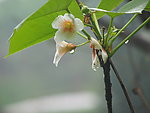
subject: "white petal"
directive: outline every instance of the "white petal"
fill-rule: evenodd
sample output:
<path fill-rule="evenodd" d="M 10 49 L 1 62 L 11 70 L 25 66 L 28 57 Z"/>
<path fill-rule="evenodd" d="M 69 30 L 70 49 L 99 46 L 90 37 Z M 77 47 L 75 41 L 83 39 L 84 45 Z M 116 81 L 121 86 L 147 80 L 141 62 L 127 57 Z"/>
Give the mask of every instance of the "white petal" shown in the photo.
<path fill-rule="evenodd" d="M 64 41 L 58 43 L 55 45 L 58 45 L 58 47 L 62 47 L 62 48 L 67 46 L 68 43 Z"/>
<path fill-rule="evenodd" d="M 56 51 L 53 62 L 57 68 L 58 64 L 59 60 L 60 62 L 61 57 L 59 55 L 58 51 Z"/>
<path fill-rule="evenodd" d="M 81 31 L 84 27 L 84 25 L 80 19 L 76 18 L 74 20 L 75 26 L 77 31 Z"/>
<path fill-rule="evenodd" d="M 58 16 L 52 23 L 52 27 L 55 29 L 60 29 L 61 27 L 62 22 L 63 24 L 64 18 L 62 15 Z"/>
<path fill-rule="evenodd" d="M 100 64 L 99 59 L 96 53 L 96 49 L 93 48 L 92 55 L 92 68 L 95 72 L 96 70 L 96 69 L 100 67 Z"/>
<path fill-rule="evenodd" d="M 108 56 L 105 50 L 103 48 L 102 51 L 102 57 L 104 64 L 107 62 Z"/>
<path fill-rule="evenodd" d="M 59 43 L 56 43 L 56 51 L 53 62 L 56 66 L 57 67 L 59 62 L 62 57 L 67 51 L 64 51 L 65 46 L 68 44 L 67 42 L 63 41 Z"/>
<path fill-rule="evenodd" d="M 96 39 L 92 38 L 91 39 L 91 45 L 94 45 L 95 49 L 102 49 L 102 47 Z"/>
<path fill-rule="evenodd" d="M 67 14 L 67 12 L 64 16 L 64 19 L 67 20 L 72 21 L 74 18 L 75 17 L 71 14 Z"/>
<path fill-rule="evenodd" d="M 54 40 L 58 43 L 59 42 L 61 42 L 65 40 L 69 40 L 74 38 L 75 36 L 75 34 L 73 33 L 66 33 L 60 30 L 58 30 L 55 34 Z"/>
<path fill-rule="evenodd" d="M 59 30 L 55 33 L 54 41 L 55 39 L 56 43 L 62 42 L 62 41 L 67 39 L 67 37 L 66 33 L 63 32 Z"/>
<path fill-rule="evenodd" d="M 96 69 L 100 67 L 100 64 L 98 56 L 96 55 L 92 62 L 92 68 L 95 72 L 96 70 Z"/>

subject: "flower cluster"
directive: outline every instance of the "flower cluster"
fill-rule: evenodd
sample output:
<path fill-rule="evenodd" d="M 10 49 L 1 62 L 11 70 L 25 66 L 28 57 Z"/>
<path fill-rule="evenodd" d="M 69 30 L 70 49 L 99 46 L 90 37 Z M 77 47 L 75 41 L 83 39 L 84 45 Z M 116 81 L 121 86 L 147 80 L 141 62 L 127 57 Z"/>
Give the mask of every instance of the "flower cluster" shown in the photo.
<path fill-rule="evenodd" d="M 56 51 L 53 62 L 57 67 L 58 65 L 58 64 L 63 55 L 64 55 L 68 52 L 73 50 L 77 47 L 80 47 L 71 43 L 66 42 L 71 39 L 74 38 L 77 33 L 78 32 L 83 30 L 84 29 L 84 25 L 80 19 L 79 18 L 75 18 L 72 14 L 66 14 L 63 16 L 61 15 L 59 16 L 53 21 L 52 26 L 54 29 L 58 29 L 58 30 L 55 34 L 54 41 L 55 39 L 56 45 Z M 92 49 L 92 69 L 96 71 L 96 69 L 100 67 L 100 63 L 99 58 L 97 54 L 97 51 L 100 51 L 101 53 L 102 58 L 104 63 L 106 63 L 108 55 L 107 55 L 106 51 L 105 51 L 97 40 L 91 37 L 90 38 L 89 43 L 90 41 L 90 46 Z"/>

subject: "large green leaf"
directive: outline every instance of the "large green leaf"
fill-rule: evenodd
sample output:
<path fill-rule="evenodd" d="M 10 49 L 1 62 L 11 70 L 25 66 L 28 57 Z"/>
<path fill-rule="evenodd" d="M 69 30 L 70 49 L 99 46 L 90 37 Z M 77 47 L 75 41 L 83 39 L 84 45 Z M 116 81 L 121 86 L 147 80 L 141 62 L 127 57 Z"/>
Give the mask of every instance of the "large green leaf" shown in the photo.
<path fill-rule="evenodd" d="M 52 28 L 51 24 L 55 18 L 59 15 L 63 15 L 63 14 L 67 13 L 67 9 L 76 17 L 80 17 L 78 18 L 82 19 L 82 15 L 78 6 L 75 0 L 49 0 L 46 4 L 33 14 L 18 25 L 14 30 L 14 32 L 9 41 L 10 41 L 9 52 L 7 56 L 8 56 L 19 51 L 24 49 L 33 45 L 49 39 L 53 37 L 54 37 L 56 30 Z M 80 13 L 78 13 L 74 11 L 78 11 Z"/>
<path fill-rule="evenodd" d="M 106 14 L 112 17 L 114 17 L 124 14 L 128 14 L 141 13 L 143 11 L 147 4 L 149 0 L 134 0 L 130 2 L 129 2 L 122 7 L 117 11 L 110 11 L 102 9 L 92 8 L 89 9 L 93 10 L 98 11 Z"/>
<path fill-rule="evenodd" d="M 146 11 L 150 11 L 150 0 L 149 1 L 145 9 Z"/>
<path fill-rule="evenodd" d="M 76 1 L 77 0 L 73 0 L 73 1 L 68 8 L 71 13 L 77 18 L 81 18 L 79 19 L 83 20 L 83 17 L 82 12 L 79 7 Z"/>
<path fill-rule="evenodd" d="M 121 4 L 119 3 L 121 3 L 125 0 L 101 0 L 101 1 L 98 7 L 97 8 L 105 10 L 110 11 L 114 9 L 119 5 Z M 103 12 L 99 12 L 96 14 L 98 18 L 100 18 L 106 14 Z"/>

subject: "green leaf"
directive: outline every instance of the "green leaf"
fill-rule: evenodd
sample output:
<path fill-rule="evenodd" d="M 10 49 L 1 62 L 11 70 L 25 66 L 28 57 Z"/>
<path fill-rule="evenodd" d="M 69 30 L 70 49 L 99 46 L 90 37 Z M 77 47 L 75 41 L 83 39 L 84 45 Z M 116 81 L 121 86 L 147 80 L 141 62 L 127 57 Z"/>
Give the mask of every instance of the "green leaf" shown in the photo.
<path fill-rule="evenodd" d="M 83 17 L 82 12 L 79 7 L 76 1 L 77 0 L 73 0 L 69 7 L 68 6 L 68 10 L 77 18 L 81 18 L 79 19 L 83 20 Z"/>
<path fill-rule="evenodd" d="M 147 4 L 149 0 L 134 0 L 130 2 L 129 2 L 119 9 L 118 12 L 121 12 L 126 13 L 124 12 L 129 13 L 141 13 L 143 11 Z"/>
<path fill-rule="evenodd" d="M 58 15 L 63 15 L 68 12 L 66 11 L 69 9 L 71 13 L 75 16 L 80 17 L 78 18 L 82 19 L 81 13 L 76 14 L 75 10 L 79 11 L 80 10 L 75 0 L 61 0 L 61 3 L 60 0 L 49 0 L 46 4 L 33 14 L 29 17 L 21 22 L 14 30 L 14 32 L 9 41 L 10 43 L 8 56 L 17 52 L 33 45 L 49 39 L 53 37 L 54 37 L 56 30 L 52 28 L 51 24 Z"/>
<path fill-rule="evenodd" d="M 98 7 L 97 8 L 105 10 L 110 11 L 114 9 L 119 5 L 121 4 L 119 3 L 121 3 L 125 0 L 101 0 L 101 1 Z M 98 18 L 100 18 L 106 14 L 103 12 L 99 12 L 96 14 Z"/>
<path fill-rule="evenodd" d="M 146 11 L 150 11 L 150 0 L 149 1 L 145 9 Z"/>
<path fill-rule="evenodd" d="M 124 14 L 128 14 L 141 13 L 144 9 L 146 6 L 148 2 L 148 0 L 134 0 L 130 2 L 129 2 L 122 7 L 117 11 L 109 11 L 101 9 L 93 8 L 89 8 L 92 10 L 98 11 L 106 14 L 114 18 L 114 17 Z"/>

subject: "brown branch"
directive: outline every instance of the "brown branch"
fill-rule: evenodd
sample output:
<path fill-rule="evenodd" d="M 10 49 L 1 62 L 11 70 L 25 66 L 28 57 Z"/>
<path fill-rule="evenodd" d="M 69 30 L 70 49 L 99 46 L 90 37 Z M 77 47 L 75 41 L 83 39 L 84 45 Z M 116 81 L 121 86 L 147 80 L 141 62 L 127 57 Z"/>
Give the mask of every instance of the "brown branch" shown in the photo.
<path fill-rule="evenodd" d="M 119 74 L 112 61 L 110 59 L 110 64 L 119 82 L 123 91 L 127 101 L 130 109 L 131 111 L 131 113 L 135 113 L 135 111 L 131 102 L 129 95 L 125 86 L 123 83 L 123 82 Z"/>

